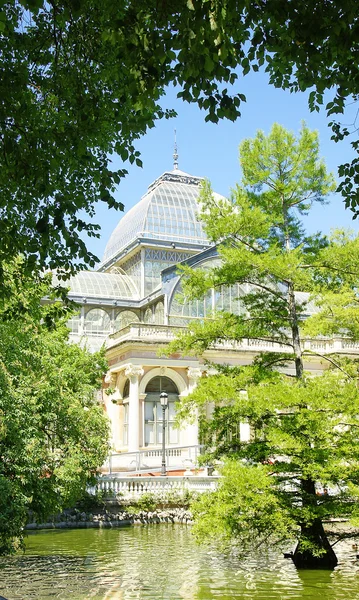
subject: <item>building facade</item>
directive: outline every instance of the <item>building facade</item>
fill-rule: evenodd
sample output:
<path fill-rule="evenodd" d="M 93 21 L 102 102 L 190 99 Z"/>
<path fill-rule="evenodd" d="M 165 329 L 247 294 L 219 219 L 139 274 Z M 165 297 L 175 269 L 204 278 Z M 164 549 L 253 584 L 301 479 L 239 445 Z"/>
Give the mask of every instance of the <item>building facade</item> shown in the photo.
<path fill-rule="evenodd" d="M 288 351 L 283 346 L 252 340 L 223 343 L 206 352 L 204 357 L 161 356 L 161 351 L 189 321 L 202 319 L 216 308 L 240 313 L 243 290 L 239 285 L 213 290 L 203 299 L 190 302 L 181 302 L 181 280 L 177 267 L 181 262 L 201 269 L 214 264 L 218 259 L 215 247 L 211 247 L 198 216 L 198 201 L 202 179 L 187 174 L 176 168 L 159 177 L 149 188 L 138 204 L 120 219 L 107 244 L 102 262 L 96 272 L 82 272 L 70 279 L 70 298 L 76 301 L 80 308 L 78 315 L 72 318 L 69 325 L 73 342 L 84 343 L 95 350 L 105 344 L 109 368 L 101 397 L 102 402 L 111 422 L 113 451 L 116 455 L 118 469 L 134 470 L 142 456 L 144 467 L 158 463 L 162 441 L 163 413 L 159 397 L 162 390 L 168 393 L 168 407 L 166 411 L 166 445 L 168 456 L 174 456 L 173 463 L 180 467 L 187 459 L 193 462 L 199 444 L 197 422 L 192 423 L 181 429 L 174 428 L 175 404 L 180 398 L 187 395 L 207 372 L 205 358 L 217 363 L 250 364 L 256 354 L 263 350 Z M 342 340 L 316 340 L 306 342 L 308 348 L 315 348 L 323 353 L 334 350 L 347 351 Z M 320 359 L 313 359 L 305 366 L 314 372 L 322 369 Z M 315 309 L 308 300 L 308 294 L 302 294 L 300 300 L 307 303 L 308 314 Z"/>

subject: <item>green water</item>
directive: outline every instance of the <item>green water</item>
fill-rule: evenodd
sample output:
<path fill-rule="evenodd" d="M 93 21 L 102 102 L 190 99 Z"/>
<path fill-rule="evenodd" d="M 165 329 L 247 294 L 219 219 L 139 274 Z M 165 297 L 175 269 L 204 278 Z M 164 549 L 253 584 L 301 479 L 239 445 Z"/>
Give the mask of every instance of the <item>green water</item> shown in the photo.
<path fill-rule="evenodd" d="M 103 600 L 158 599 L 165 600 L 210 600 L 214 599 L 289 600 L 299 599 L 314 600 L 359 600 L 359 562 L 355 558 L 355 551 L 348 545 L 339 549 L 340 564 L 334 572 L 316 571 L 306 571 L 298 573 L 290 561 L 278 555 L 261 554 L 242 561 L 232 558 L 225 558 L 210 550 L 196 545 L 192 537 L 190 528 L 178 525 L 153 525 L 146 527 L 133 527 L 118 529 L 59 530 L 34 533 L 28 536 L 25 554 L 0 559 L 0 593 L 10 600 L 88 599 Z"/>

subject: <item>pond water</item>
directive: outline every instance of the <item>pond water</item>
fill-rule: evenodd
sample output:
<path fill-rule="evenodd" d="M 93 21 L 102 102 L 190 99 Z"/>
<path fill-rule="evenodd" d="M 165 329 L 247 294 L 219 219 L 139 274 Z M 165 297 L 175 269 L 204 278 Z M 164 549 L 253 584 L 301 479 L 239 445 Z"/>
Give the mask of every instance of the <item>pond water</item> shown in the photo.
<path fill-rule="evenodd" d="M 22 599 L 48 600 L 52 599 L 137 600 L 211 600 L 215 599 L 288 600 L 302 599 L 309 600 L 359 600 L 359 562 L 355 557 L 356 551 L 349 545 L 341 548 L 338 554 L 340 562 L 334 572 L 318 571 L 297 571 L 290 560 L 282 558 L 280 554 L 270 555 L 265 553 L 242 560 L 223 557 L 207 547 L 200 547 L 195 543 L 189 527 L 178 525 L 153 525 L 113 529 L 54 530 L 31 533 L 27 539 L 25 554 L 0 559 L 0 593 L 9 600 Z"/>

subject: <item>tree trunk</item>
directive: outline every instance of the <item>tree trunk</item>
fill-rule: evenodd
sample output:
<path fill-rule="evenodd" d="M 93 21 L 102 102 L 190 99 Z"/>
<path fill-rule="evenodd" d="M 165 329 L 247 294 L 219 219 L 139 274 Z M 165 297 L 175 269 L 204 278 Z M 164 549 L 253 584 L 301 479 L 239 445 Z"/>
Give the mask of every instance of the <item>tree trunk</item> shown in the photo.
<path fill-rule="evenodd" d="M 314 518 L 313 522 L 309 523 L 302 523 L 300 537 L 292 559 L 297 568 L 316 569 L 333 569 L 337 564 L 337 558 L 330 544 L 322 523 L 321 518 Z M 310 479 L 303 479 L 301 483 L 303 508 L 311 508 L 311 511 L 314 515 L 317 504 L 317 499 L 315 487 L 315 482 Z"/>
<path fill-rule="evenodd" d="M 293 349 L 295 356 L 295 364 L 296 376 L 299 380 L 302 377 L 304 368 L 303 369 L 303 364 L 300 335 L 298 320 L 295 301 L 295 296 L 293 284 L 289 282 L 288 287 L 288 296 L 289 312 L 291 325 L 292 337 Z"/>
<path fill-rule="evenodd" d="M 292 335 L 292 341 L 295 358 L 295 362 L 296 378 L 301 379 L 304 370 L 303 365 L 302 353 L 300 336 L 298 319 L 293 282 L 289 281 L 287 283 L 288 287 L 287 294 L 290 324 Z M 285 243 L 286 252 L 289 253 L 291 249 L 290 234 L 288 224 L 288 208 L 285 202 L 285 197 L 282 198 L 283 206 L 283 219 Z"/>
<path fill-rule="evenodd" d="M 296 567 L 302 569 L 334 569 L 338 562 L 335 553 L 330 544 L 320 519 L 316 519 L 311 525 L 302 525 L 300 538 L 294 553 L 292 559 Z M 313 550 L 320 550 L 321 554 L 318 556 L 313 555 Z M 307 547 L 308 541 L 310 548 Z"/>

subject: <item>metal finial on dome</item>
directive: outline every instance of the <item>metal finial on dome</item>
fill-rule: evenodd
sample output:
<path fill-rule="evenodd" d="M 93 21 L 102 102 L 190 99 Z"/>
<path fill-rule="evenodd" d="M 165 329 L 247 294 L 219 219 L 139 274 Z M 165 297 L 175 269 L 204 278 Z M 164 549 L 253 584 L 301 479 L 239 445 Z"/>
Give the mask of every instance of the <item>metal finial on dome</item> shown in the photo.
<path fill-rule="evenodd" d="M 174 151 L 173 158 L 174 162 L 173 164 L 174 170 L 178 170 L 178 156 L 177 147 L 176 132 L 176 128 L 174 131 Z"/>

